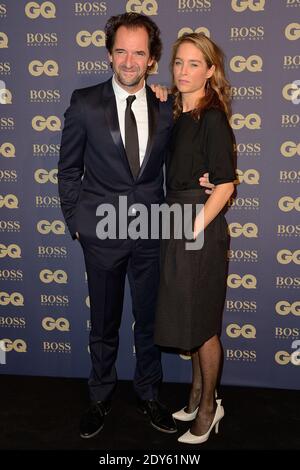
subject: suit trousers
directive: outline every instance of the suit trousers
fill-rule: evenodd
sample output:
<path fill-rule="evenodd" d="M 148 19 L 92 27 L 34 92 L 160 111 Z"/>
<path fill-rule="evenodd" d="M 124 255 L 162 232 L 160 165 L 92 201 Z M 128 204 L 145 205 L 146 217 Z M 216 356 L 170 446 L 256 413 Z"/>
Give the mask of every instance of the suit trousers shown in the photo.
<path fill-rule="evenodd" d="M 134 388 L 137 395 L 141 400 L 157 399 L 159 385 L 162 379 L 161 355 L 160 350 L 154 343 L 154 323 L 159 281 L 159 248 L 142 244 L 140 240 L 125 240 L 125 246 L 121 249 L 106 247 L 106 257 L 109 256 L 109 250 L 113 250 L 112 257 L 114 261 L 112 266 L 103 266 L 95 260 L 91 261 L 91 257 L 87 256 L 83 243 L 83 248 L 87 273 L 91 315 L 90 350 L 92 368 L 89 380 L 90 397 L 92 401 L 100 401 L 110 399 L 117 383 L 117 374 L 115 364 L 117 357 L 119 342 L 119 331 L 122 315 L 126 273 L 128 277 L 132 301 L 133 316 L 135 321 L 134 335 L 136 358 L 136 363 L 134 379 Z"/>

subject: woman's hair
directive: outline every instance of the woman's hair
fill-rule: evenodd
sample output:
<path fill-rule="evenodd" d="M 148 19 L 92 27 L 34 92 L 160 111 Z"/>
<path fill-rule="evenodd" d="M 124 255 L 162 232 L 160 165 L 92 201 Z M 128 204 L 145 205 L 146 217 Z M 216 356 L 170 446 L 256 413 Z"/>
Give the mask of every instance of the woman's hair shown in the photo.
<path fill-rule="evenodd" d="M 106 48 L 111 55 L 113 48 L 116 34 L 118 29 L 122 26 L 130 29 L 145 28 L 148 34 L 149 40 L 149 48 L 150 56 L 154 61 L 148 72 L 150 73 L 155 70 L 156 64 L 160 59 L 162 51 L 162 42 L 160 36 L 160 31 L 157 25 L 147 16 L 132 12 L 130 12 L 110 17 L 105 26 L 106 40 Z"/>
<path fill-rule="evenodd" d="M 182 101 L 181 94 L 175 85 L 174 80 L 173 68 L 177 55 L 178 49 L 180 45 L 186 42 L 192 43 L 195 46 L 201 51 L 203 55 L 209 69 L 213 64 L 215 68 L 213 75 L 209 78 L 207 80 L 205 87 L 205 96 L 200 99 L 194 111 L 193 109 L 193 116 L 198 119 L 203 111 L 212 107 L 222 109 L 226 114 L 229 119 L 231 111 L 230 104 L 230 86 L 228 81 L 225 76 L 224 65 L 224 55 L 221 49 L 210 39 L 202 33 L 192 33 L 190 34 L 186 34 L 177 39 L 177 40 L 173 46 L 173 51 L 170 65 L 172 74 L 173 82 L 172 92 L 175 96 L 174 105 L 174 118 L 176 118 L 182 113 Z"/>

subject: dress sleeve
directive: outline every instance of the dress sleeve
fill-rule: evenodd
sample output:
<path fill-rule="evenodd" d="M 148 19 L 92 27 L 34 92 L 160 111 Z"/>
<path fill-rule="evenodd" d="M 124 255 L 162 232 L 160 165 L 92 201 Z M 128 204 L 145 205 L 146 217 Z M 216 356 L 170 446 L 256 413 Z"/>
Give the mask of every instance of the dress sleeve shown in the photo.
<path fill-rule="evenodd" d="M 234 137 L 226 116 L 225 113 L 220 110 L 215 109 L 207 115 L 206 153 L 209 171 L 209 179 L 215 186 L 223 183 L 232 182 L 236 179 L 234 160 L 234 150 L 233 146 L 234 142 Z"/>

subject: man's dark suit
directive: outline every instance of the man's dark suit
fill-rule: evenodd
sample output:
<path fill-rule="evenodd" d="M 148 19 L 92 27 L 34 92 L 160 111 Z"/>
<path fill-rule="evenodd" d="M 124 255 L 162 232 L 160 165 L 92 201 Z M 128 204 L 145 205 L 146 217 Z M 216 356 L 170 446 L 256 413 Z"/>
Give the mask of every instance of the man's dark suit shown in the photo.
<path fill-rule="evenodd" d="M 65 124 L 62 136 L 60 160 L 58 166 L 58 179 L 62 210 L 72 237 L 78 232 L 86 263 L 91 309 L 91 321 L 90 348 L 92 364 L 92 370 L 89 381 L 91 401 L 101 401 L 109 399 L 116 384 L 115 362 L 118 348 L 118 334 L 121 318 L 126 272 L 130 285 L 135 323 L 135 344 L 137 361 L 134 384 L 137 395 L 143 400 L 156 399 L 162 375 L 159 349 L 153 344 L 153 328 L 156 299 L 159 279 L 159 240 L 100 240 L 96 235 L 96 228 L 99 218 L 96 214 L 96 208 L 102 203 L 111 203 L 117 208 L 118 199 L 120 195 L 128 197 L 128 207 L 135 203 L 144 203 L 148 208 L 152 204 L 160 204 L 163 200 L 163 162 L 172 124 L 172 109 L 170 101 L 163 103 L 157 100 L 150 88 L 146 86 L 148 111 L 149 135 L 146 153 L 138 176 L 136 180 L 132 176 L 120 133 L 117 108 L 111 80 L 95 86 L 75 91 L 72 96 L 70 106 L 65 114 Z"/>

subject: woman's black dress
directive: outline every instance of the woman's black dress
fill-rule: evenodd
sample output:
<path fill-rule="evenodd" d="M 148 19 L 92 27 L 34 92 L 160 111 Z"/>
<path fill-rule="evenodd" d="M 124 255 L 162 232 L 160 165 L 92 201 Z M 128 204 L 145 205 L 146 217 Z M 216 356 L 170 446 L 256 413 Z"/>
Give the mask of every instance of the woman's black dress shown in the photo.
<path fill-rule="evenodd" d="M 188 351 L 200 346 L 210 338 L 221 331 L 221 322 L 226 290 L 228 236 L 226 220 L 222 212 L 208 225 L 204 232 L 204 243 L 202 248 L 197 250 L 186 250 L 186 239 L 175 239 L 174 235 L 161 241 L 161 263 L 160 284 L 157 307 L 155 330 L 155 343 L 161 346 L 176 348 Z M 205 190 L 199 186 L 199 177 L 208 171 L 210 180 L 215 185 L 235 181 L 235 174 L 233 152 L 233 136 L 225 114 L 220 109 L 212 108 L 204 113 L 198 121 L 193 118 L 190 112 L 181 114 L 174 126 L 166 167 L 167 194 L 166 202 L 169 206 L 177 202 L 182 208 L 184 204 L 193 204 L 194 211 L 193 220 L 195 216 L 195 203 L 204 204 L 209 196 L 205 194 Z"/>

